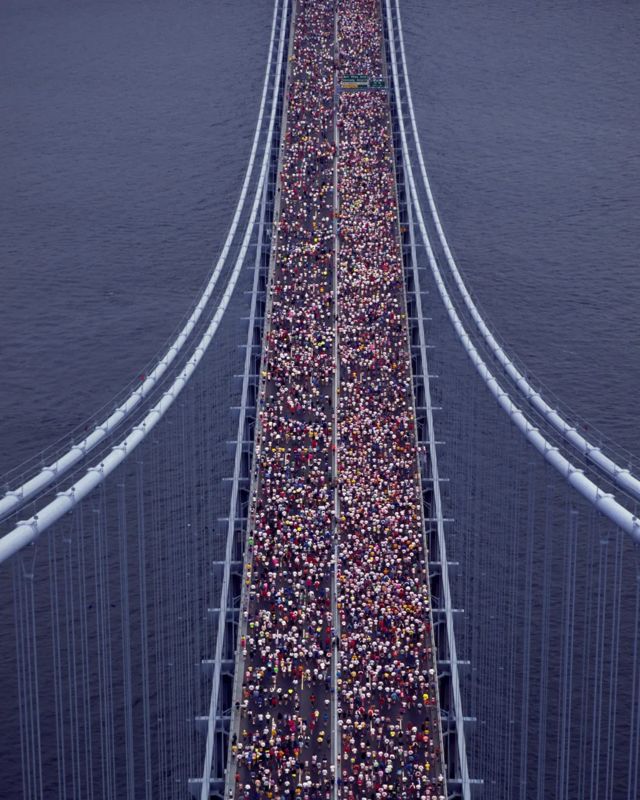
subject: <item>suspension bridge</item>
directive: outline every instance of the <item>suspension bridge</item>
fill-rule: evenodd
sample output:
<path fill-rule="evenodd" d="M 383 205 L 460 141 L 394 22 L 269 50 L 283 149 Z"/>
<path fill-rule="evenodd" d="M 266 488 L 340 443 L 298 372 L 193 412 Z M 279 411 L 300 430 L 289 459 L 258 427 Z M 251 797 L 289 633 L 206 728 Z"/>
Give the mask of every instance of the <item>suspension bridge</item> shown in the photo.
<path fill-rule="evenodd" d="M 638 561 L 640 466 L 552 397 L 509 351 L 480 310 L 452 253 L 430 184 L 411 95 L 400 0 L 275 0 L 260 105 L 247 168 L 227 236 L 207 282 L 176 335 L 138 384 L 125 388 L 109 410 L 5 478 L 0 504 L 0 629 L 3 633 L 2 795 L 8 797 L 253 798 L 629 798 L 639 797 L 640 693 L 640 565 Z"/>

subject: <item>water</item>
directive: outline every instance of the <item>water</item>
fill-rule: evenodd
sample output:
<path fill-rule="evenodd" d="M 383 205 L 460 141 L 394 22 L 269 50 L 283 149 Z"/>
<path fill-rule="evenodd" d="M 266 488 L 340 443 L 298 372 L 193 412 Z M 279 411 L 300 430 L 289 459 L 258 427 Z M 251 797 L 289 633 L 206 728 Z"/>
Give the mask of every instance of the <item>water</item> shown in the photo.
<path fill-rule="evenodd" d="M 0 7 L 0 229 L 0 474 L 36 453 L 83 420 L 137 376 L 160 349 L 190 307 L 223 242 L 240 189 L 256 120 L 266 58 L 273 3 L 245 0 L 124 2 L 9 0 Z"/>
<path fill-rule="evenodd" d="M 480 304 L 509 348 L 568 406 L 636 454 L 640 452 L 640 430 L 636 424 L 637 396 L 640 385 L 640 317 L 636 311 L 640 288 L 640 229 L 636 223 L 640 202 L 640 104 L 640 4 L 632 2 L 578 2 L 508 3 L 498 0 L 480 4 L 469 0 L 439 1 L 403 0 L 405 36 L 414 97 L 429 172 L 450 244 Z"/>

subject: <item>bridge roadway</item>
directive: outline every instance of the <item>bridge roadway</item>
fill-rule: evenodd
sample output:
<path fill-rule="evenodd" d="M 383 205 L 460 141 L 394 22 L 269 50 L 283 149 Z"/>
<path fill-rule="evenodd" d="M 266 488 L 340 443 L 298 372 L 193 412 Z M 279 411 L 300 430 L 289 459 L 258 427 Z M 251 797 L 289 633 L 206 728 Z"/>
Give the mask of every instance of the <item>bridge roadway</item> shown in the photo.
<path fill-rule="evenodd" d="M 271 264 L 242 609 L 237 662 L 239 693 L 233 713 L 226 795 L 247 800 L 270 798 L 445 797 L 426 555 L 422 550 L 420 487 L 391 143 L 388 100 L 385 92 L 338 93 L 339 80 L 347 72 L 383 75 L 382 40 L 379 0 L 297 0 L 293 13 L 275 241 Z"/>

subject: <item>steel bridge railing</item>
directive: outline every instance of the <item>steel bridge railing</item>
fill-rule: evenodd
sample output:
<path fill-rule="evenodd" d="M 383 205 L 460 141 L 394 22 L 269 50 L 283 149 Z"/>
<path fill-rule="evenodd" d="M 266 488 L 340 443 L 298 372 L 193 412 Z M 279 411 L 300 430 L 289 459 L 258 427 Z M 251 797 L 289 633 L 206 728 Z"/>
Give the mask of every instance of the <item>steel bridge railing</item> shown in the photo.
<path fill-rule="evenodd" d="M 411 196 L 407 196 L 405 190 L 406 219 L 409 236 L 409 266 L 410 280 L 405 280 L 414 308 L 418 338 L 416 358 L 423 399 L 426 422 L 426 443 L 429 455 L 428 463 L 432 503 L 431 522 L 427 523 L 431 529 L 435 524 L 435 540 L 427 541 L 427 528 L 423 528 L 425 554 L 427 558 L 426 569 L 430 572 L 429 564 L 433 550 L 437 552 L 440 565 L 441 610 L 445 619 L 445 641 L 440 643 L 439 651 L 445 650 L 449 664 L 450 687 L 449 700 L 452 706 L 449 717 L 453 724 L 455 754 L 449 749 L 447 763 L 447 776 L 448 796 L 452 797 L 452 790 L 464 800 L 471 800 L 471 782 L 468 764 L 465 725 L 458 662 L 453 606 L 445 530 L 445 518 L 443 505 L 434 420 L 426 336 L 423 322 L 424 318 L 420 277 L 417 258 L 413 218 L 414 210 Z M 388 0 L 381 4 L 387 54 L 387 74 L 395 72 L 394 31 Z M 394 81 L 389 87 L 391 114 L 397 127 L 401 124 L 399 118 L 402 113 L 397 85 Z M 400 163 L 403 175 L 410 166 L 407 162 L 408 154 L 401 148 L 396 158 Z M 442 738 L 443 718 L 440 714 L 440 734 Z M 414 397 L 417 401 L 416 388 L 414 384 Z"/>

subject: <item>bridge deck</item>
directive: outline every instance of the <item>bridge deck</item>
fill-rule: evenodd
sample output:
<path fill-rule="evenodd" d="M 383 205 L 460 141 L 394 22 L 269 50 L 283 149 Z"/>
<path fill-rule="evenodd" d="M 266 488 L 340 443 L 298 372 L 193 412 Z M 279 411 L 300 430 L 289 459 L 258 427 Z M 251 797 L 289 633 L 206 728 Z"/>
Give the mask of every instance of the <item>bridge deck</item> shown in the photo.
<path fill-rule="evenodd" d="M 342 75 L 366 73 L 378 88 L 383 75 L 382 40 L 379 0 L 297 0 L 293 18 L 276 239 L 271 269 L 251 509 L 237 670 L 243 670 L 242 691 L 233 718 L 227 791 L 238 798 L 437 797 L 445 794 L 426 555 L 422 547 L 422 512 L 391 142 L 388 97 L 377 89 L 337 94 Z"/>

